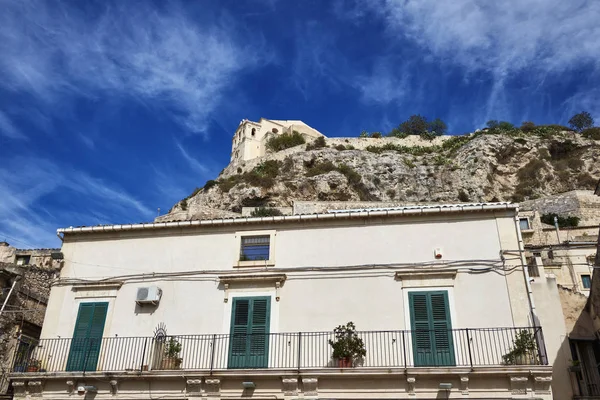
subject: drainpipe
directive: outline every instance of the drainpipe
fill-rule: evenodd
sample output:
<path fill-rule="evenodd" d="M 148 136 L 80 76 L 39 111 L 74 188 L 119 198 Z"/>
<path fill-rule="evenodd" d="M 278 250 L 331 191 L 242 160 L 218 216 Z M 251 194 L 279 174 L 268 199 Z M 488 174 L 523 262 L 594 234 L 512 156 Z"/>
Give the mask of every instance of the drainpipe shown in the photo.
<path fill-rule="evenodd" d="M 1 308 L 0 309 L 0 316 L 1 316 L 6 306 L 15 287 L 17 283 L 18 279 L 19 278 L 15 278 L 7 296 Z"/>
<path fill-rule="evenodd" d="M 557 243 L 559 244 L 561 243 L 559 231 L 558 218 L 555 214 L 554 219 L 554 224 L 556 232 L 557 238 Z"/>
<path fill-rule="evenodd" d="M 531 325 L 535 326 L 537 320 L 536 309 L 533 297 L 533 294 L 530 282 L 525 255 L 524 244 L 521 232 L 519 225 L 519 220 L 518 213 L 519 209 L 517 208 L 515 211 L 515 215 L 514 219 L 518 242 L 520 257 L 527 290 L 528 298 L 530 307 L 531 317 Z"/>

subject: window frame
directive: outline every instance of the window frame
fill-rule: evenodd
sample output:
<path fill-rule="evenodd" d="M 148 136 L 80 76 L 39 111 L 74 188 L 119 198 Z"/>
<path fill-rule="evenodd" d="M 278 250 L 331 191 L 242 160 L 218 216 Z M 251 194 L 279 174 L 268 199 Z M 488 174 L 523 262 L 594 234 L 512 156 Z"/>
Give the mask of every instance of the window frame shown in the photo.
<path fill-rule="evenodd" d="M 590 290 L 592 281 L 591 280 L 591 275 L 589 274 L 581 274 L 580 276 L 582 284 L 582 288 L 585 290 Z M 587 287 L 586 284 L 584 280 L 584 277 L 587 277 L 589 284 Z"/>
<path fill-rule="evenodd" d="M 236 238 L 236 242 L 234 264 L 235 267 L 244 267 L 267 266 L 271 266 L 275 265 L 275 246 L 276 230 L 260 230 L 258 231 L 244 231 L 236 232 L 235 236 Z M 240 260 L 242 245 L 242 238 L 251 237 L 255 236 L 269 236 L 269 256 L 267 260 L 250 260 L 244 261 Z"/>
<path fill-rule="evenodd" d="M 528 217 L 519 217 L 519 227 L 522 233 L 523 232 L 528 232 L 532 230 L 531 221 L 532 220 Z M 522 220 L 526 220 L 527 222 L 527 228 L 525 229 L 521 228 L 521 222 Z"/>
<path fill-rule="evenodd" d="M 18 265 L 31 265 L 31 255 L 21 255 L 17 254 L 15 257 L 15 264 Z M 20 258 L 21 259 L 24 260 L 23 263 L 19 263 Z"/>

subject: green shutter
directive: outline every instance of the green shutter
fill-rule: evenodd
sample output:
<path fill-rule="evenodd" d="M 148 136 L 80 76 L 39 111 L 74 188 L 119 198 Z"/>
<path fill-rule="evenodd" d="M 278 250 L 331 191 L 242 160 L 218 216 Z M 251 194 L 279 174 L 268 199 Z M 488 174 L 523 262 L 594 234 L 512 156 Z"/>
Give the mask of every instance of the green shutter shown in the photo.
<path fill-rule="evenodd" d="M 66 371 L 95 371 L 97 364 L 100 351 L 102 336 L 108 307 L 108 303 L 84 303 L 80 304 L 76 323 L 70 348 Z"/>
<path fill-rule="evenodd" d="M 234 298 L 232 306 L 232 315 L 230 344 L 228 366 L 230 368 L 266 368 L 268 364 L 269 330 L 270 318 L 270 297 L 249 297 L 245 298 Z"/>
<path fill-rule="evenodd" d="M 447 292 L 445 291 L 433 291 L 431 292 L 409 292 L 409 298 L 414 360 L 415 366 L 448 366 L 455 365 L 454 352 L 453 344 Z"/>

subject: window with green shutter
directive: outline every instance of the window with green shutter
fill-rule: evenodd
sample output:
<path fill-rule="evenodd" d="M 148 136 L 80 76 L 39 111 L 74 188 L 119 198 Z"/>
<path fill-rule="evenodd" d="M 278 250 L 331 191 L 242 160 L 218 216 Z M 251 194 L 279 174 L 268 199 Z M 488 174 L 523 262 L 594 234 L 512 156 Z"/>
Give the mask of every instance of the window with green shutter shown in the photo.
<path fill-rule="evenodd" d="M 415 366 L 450 366 L 455 365 L 454 347 L 453 343 L 447 291 L 431 291 L 429 292 L 409 292 L 409 301 L 411 324 L 414 362 Z"/>
<path fill-rule="evenodd" d="M 270 316 L 270 297 L 244 297 L 242 298 L 233 298 L 229 351 L 228 368 L 266 368 L 268 364 L 269 334 Z"/>
<path fill-rule="evenodd" d="M 108 306 L 107 302 L 99 303 L 81 303 L 79 309 L 68 358 L 66 371 L 94 371 L 96 370 Z"/>

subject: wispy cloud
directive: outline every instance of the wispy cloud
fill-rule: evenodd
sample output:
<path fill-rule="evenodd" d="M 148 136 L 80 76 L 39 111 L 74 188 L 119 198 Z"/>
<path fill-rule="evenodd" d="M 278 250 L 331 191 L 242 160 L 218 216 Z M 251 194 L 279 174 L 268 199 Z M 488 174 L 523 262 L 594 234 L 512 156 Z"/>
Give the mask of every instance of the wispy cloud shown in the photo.
<path fill-rule="evenodd" d="M 452 66 L 459 66 L 464 69 L 465 77 L 473 73 L 484 72 L 489 74 L 493 82 L 482 116 L 491 116 L 495 113 L 506 114 L 510 97 L 505 91 L 514 77 L 522 79 L 532 86 L 545 81 L 550 76 L 556 77 L 579 68 L 590 68 L 597 77 L 600 64 L 600 43 L 597 39 L 600 32 L 596 17 L 600 14 L 600 2 L 584 0 L 566 1 L 554 0 L 515 0 L 507 2 L 478 2 L 470 0 L 443 1 L 429 0 L 409 1 L 385 0 L 383 4 L 359 3 L 371 11 L 377 13 L 387 26 L 390 36 L 411 41 L 424 49 L 436 59 Z M 583 97 L 589 97 L 589 89 L 578 90 Z M 600 112 L 600 105 L 591 105 L 596 112 Z"/>
<path fill-rule="evenodd" d="M 6 113 L 0 110 L 0 134 L 12 139 L 26 139 L 27 137 L 19 130 Z"/>
<path fill-rule="evenodd" d="M 208 26 L 197 23 L 174 3 L 164 3 L 159 12 L 145 2 L 121 2 L 95 10 L 87 14 L 64 3 L 53 3 L 28 0 L 0 0 L 0 5 L 3 11 L 0 16 L 0 72 L 3 76 L 0 87 L 6 91 L 25 94 L 49 107 L 80 97 L 93 98 L 100 95 L 132 99 L 149 107 L 155 107 L 175 119 L 190 132 L 204 132 L 209 117 L 221 100 L 221 94 L 236 78 L 239 73 L 260 63 L 263 52 L 256 48 L 248 48 L 253 45 L 247 36 L 244 45 L 235 38 L 232 27 L 217 20 Z M 16 136 L 13 129 L 11 136 Z"/>
<path fill-rule="evenodd" d="M 209 173 L 210 169 L 189 154 L 180 142 L 176 141 L 175 144 L 180 153 L 188 164 L 196 173 L 204 175 Z"/>
<path fill-rule="evenodd" d="M 62 225 L 86 225 L 92 223 L 117 223 L 119 217 L 124 221 L 136 222 L 151 220 L 155 213 L 142 202 L 121 188 L 83 172 L 58 165 L 53 161 L 38 157 L 18 156 L 6 160 L 5 166 L 0 168 L 0 192 L 4 195 L 0 196 L 0 238 L 5 237 L 17 241 L 20 246 L 59 246 L 55 233 L 56 229 Z M 52 196 L 52 207 L 42 205 Z M 105 220 L 108 214 L 114 220 Z"/>

